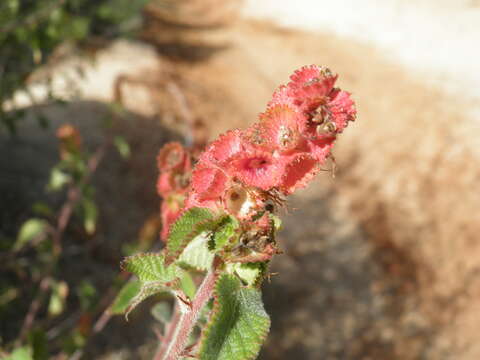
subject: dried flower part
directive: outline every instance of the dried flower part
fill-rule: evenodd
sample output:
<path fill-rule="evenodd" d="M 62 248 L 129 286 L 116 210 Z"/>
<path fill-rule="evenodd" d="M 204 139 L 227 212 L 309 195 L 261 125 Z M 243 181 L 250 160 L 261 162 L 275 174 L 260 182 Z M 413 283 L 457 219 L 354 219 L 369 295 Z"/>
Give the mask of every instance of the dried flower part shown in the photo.
<path fill-rule="evenodd" d="M 272 226 L 272 222 L 268 213 L 269 212 L 265 212 L 262 216 L 255 221 L 255 225 L 259 230 L 261 233 L 265 234 L 269 234 L 271 231 Z"/>
<path fill-rule="evenodd" d="M 157 183 L 157 191 L 159 195 L 165 198 L 172 193 L 184 194 L 190 185 L 191 169 L 192 166 L 190 150 L 185 148 L 179 142 L 170 142 L 163 146 L 157 157 L 157 163 L 160 173 Z"/>
<path fill-rule="evenodd" d="M 354 121 L 356 116 L 356 110 L 354 102 L 351 98 L 349 93 L 345 91 L 338 89 L 334 89 L 330 95 L 330 101 L 328 105 L 331 116 L 331 122 L 335 124 L 337 133 L 342 132 L 347 125 L 349 121 Z"/>
<path fill-rule="evenodd" d="M 353 100 L 350 97 L 350 93 L 333 88 L 337 78 L 328 68 L 313 66 L 304 67 L 296 72 L 292 76 L 285 92 L 295 99 L 294 102 L 298 109 L 306 114 L 310 121 L 316 124 L 315 131 L 318 135 L 324 135 L 340 133 L 345 128 L 348 121 L 354 120 L 356 112 Z"/>
<path fill-rule="evenodd" d="M 290 95 L 294 100 L 295 105 L 302 111 L 306 113 L 309 113 L 316 110 L 320 106 L 325 105 L 327 101 L 327 97 L 332 90 L 337 77 L 337 76 L 331 73 L 329 69 L 312 65 L 310 65 L 296 71 L 291 77 L 291 81 L 287 86 Z"/>
<path fill-rule="evenodd" d="M 338 76 L 330 71 L 327 67 L 320 67 L 316 65 L 311 65 L 309 66 L 305 66 L 300 69 L 295 71 L 293 75 L 290 77 L 291 81 L 287 86 L 288 88 L 293 89 L 300 89 L 317 84 L 321 85 L 317 89 L 321 90 L 322 94 L 320 95 L 325 95 L 330 92 Z"/>
<path fill-rule="evenodd" d="M 255 196 L 256 192 L 255 189 L 249 189 L 241 185 L 234 185 L 228 189 L 226 193 L 224 198 L 224 202 L 225 210 L 230 214 L 240 219 L 244 219 L 249 218 L 254 214 L 261 204 L 259 201 L 258 197 Z"/>

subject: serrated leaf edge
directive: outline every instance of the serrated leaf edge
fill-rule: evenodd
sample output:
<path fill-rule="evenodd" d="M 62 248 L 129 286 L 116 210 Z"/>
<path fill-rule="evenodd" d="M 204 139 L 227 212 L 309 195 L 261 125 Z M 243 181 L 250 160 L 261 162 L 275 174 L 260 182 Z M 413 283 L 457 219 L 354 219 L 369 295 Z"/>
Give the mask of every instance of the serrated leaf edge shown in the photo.
<path fill-rule="evenodd" d="M 167 246 L 165 249 L 165 261 L 166 267 L 177 261 L 180 256 L 187 246 L 194 238 L 198 236 L 203 232 L 214 231 L 215 229 L 222 220 L 225 215 L 215 215 L 211 219 L 207 219 L 200 221 L 194 225 L 192 231 L 187 234 L 184 239 L 185 239 L 177 250 L 173 252 L 168 248 L 168 239 L 167 242 Z"/>
<path fill-rule="evenodd" d="M 214 301 L 212 310 L 209 319 L 203 328 L 198 343 L 198 347 L 199 351 L 197 355 L 199 360 L 200 358 L 199 356 L 202 351 L 204 344 L 205 339 L 208 338 L 213 323 L 215 322 L 219 315 L 220 309 L 219 304 L 218 285 L 221 280 L 224 276 L 231 277 L 239 281 L 239 285 L 238 289 L 245 288 L 249 288 L 253 289 L 256 287 L 251 287 L 243 286 L 240 279 L 236 275 L 230 274 L 225 274 L 218 276 L 213 293 L 213 297 Z M 260 347 L 263 346 L 265 340 L 270 330 L 271 322 L 269 318 L 269 325 L 263 334 L 259 334 L 259 341 L 255 341 Z M 254 353 L 249 355 L 242 360 L 256 360 L 258 353 Z"/>
<path fill-rule="evenodd" d="M 180 284 L 180 280 L 178 278 L 173 281 L 169 282 L 153 281 L 142 283 L 142 286 L 138 294 L 131 300 L 129 304 L 125 310 L 125 318 L 128 322 L 128 317 L 131 312 L 142 302 L 149 297 L 159 293 L 163 291 L 173 291 L 178 289 Z M 148 294 L 147 291 L 155 288 L 157 288 L 158 291 Z"/>

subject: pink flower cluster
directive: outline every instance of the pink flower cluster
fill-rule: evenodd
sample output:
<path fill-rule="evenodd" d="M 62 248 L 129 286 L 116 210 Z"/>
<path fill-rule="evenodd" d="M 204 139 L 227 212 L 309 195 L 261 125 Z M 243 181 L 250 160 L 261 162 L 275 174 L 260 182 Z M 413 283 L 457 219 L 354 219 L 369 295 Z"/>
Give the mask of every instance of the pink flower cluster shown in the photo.
<path fill-rule="evenodd" d="M 200 157 L 193 172 L 190 186 L 185 203 L 185 209 L 196 207 L 203 207 L 225 211 L 240 218 L 249 219 L 269 199 L 284 195 L 288 195 L 307 184 L 319 170 L 329 156 L 336 137 L 346 127 L 348 122 L 355 119 L 356 112 L 354 103 L 349 93 L 334 87 L 337 77 L 327 68 L 310 65 L 296 71 L 288 84 L 279 88 L 273 95 L 273 99 L 268 103 L 266 111 L 259 116 L 259 121 L 246 129 L 229 131 L 210 144 Z"/>
<path fill-rule="evenodd" d="M 166 241 L 170 226 L 178 217 L 182 211 L 186 195 L 190 181 L 192 166 L 192 157 L 190 151 L 177 142 L 171 142 L 163 146 L 157 157 L 157 164 L 160 174 L 157 183 L 157 192 L 163 199 L 161 206 L 161 214 L 162 226 L 161 237 L 163 241 Z"/>

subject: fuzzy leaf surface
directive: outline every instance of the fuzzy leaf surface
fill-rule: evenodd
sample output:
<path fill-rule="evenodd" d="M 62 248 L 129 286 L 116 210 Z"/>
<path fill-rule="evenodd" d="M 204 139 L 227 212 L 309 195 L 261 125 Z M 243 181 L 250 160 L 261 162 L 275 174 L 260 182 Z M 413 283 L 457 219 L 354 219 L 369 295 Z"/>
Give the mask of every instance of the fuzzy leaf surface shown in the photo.
<path fill-rule="evenodd" d="M 241 282 L 236 276 L 225 274 L 219 278 L 215 289 L 213 313 L 212 317 L 202 336 L 199 356 L 200 360 L 248 360 L 256 358 L 270 327 L 270 319 L 264 308 L 260 291 L 255 288 L 247 288 L 242 286 Z"/>
<path fill-rule="evenodd" d="M 140 288 L 135 295 L 130 301 L 125 311 L 126 318 L 132 310 L 145 299 L 160 292 L 170 291 L 178 289 L 180 281 L 183 271 L 174 264 L 167 266 L 165 263 L 165 258 L 163 254 L 151 253 L 145 253 L 127 257 L 122 263 L 122 268 L 134 274 L 138 277 L 140 284 Z"/>
<path fill-rule="evenodd" d="M 130 302 L 127 307 L 125 311 L 125 317 L 128 321 L 128 316 L 142 301 L 151 296 L 158 294 L 158 293 L 171 291 L 173 289 L 178 287 L 178 282 L 165 284 L 165 283 L 157 281 L 142 283 L 140 290 L 134 298 Z"/>
<path fill-rule="evenodd" d="M 169 264 L 176 260 L 190 241 L 203 232 L 215 229 L 224 217 L 216 215 L 209 210 L 204 208 L 191 208 L 182 215 L 171 227 L 168 237 L 166 251 L 166 263 Z"/>
<path fill-rule="evenodd" d="M 227 265 L 227 270 L 229 273 L 237 275 L 246 285 L 250 286 L 254 286 L 263 276 L 266 270 L 266 265 L 261 262 L 256 263 L 232 263 Z"/>
<path fill-rule="evenodd" d="M 239 225 L 237 220 L 233 216 L 228 216 L 223 218 L 217 229 L 213 235 L 212 242 L 213 240 L 213 250 L 219 250 L 223 248 L 235 234 L 236 231 Z"/>
<path fill-rule="evenodd" d="M 206 271 L 211 268 L 214 256 L 214 253 L 209 250 L 208 246 L 209 238 L 208 233 L 203 233 L 194 238 L 186 247 L 178 259 L 177 264 L 183 267 L 190 268 L 200 271 Z"/>
<path fill-rule="evenodd" d="M 125 258 L 122 263 L 122 268 L 136 275 L 142 283 L 152 281 L 168 283 L 176 279 L 179 275 L 179 270 L 175 265 L 167 266 L 165 263 L 165 258 L 163 254 L 153 253 L 142 253 Z"/>

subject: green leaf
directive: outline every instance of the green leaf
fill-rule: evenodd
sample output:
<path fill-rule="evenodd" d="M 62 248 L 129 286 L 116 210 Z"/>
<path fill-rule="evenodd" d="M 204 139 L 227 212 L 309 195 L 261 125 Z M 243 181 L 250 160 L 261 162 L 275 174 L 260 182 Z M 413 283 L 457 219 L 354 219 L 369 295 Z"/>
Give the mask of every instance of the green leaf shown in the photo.
<path fill-rule="evenodd" d="M 214 253 L 210 251 L 208 247 L 209 237 L 206 233 L 204 233 L 194 238 L 187 246 L 182 253 L 178 259 L 176 263 L 180 266 L 197 270 L 198 271 L 206 271 L 211 268 L 211 266 L 214 257 Z"/>
<path fill-rule="evenodd" d="M 28 342 L 33 350 L 33 360 L 45 360 L 49 358 L 48 353 L 48 342 L 46 332 L 40 329 L 35 329 L 29 332 L 28 338 Z"/>
<path fill-rule="evenodd" d="M 163 254 L 155 253 L 143 253 L 125 258 L 122 262 L 122 268 L 136 275 L 141 282 L 157 281 L 167 283 L 172 281 L 179 277 L 180 272 L 176 265 L 165 266 L 165 258 Z"/>
<path fill-rule="evenodd" d="M 50 174 L 50 178 L 49 182 L 47 186 L 47 189 L 51 191 L 57 191 L 64 187 L 65 185 L 71 181 L 71 179 L 70 175 L 69 175 L 58 168 L 56 167 L 55 167 L 51 170 Z"/>
<path fill-rule="evenodd" d="M 270 325 L 270 319 L 264 308 L 260 291 L 255 288 L 243 288 L 240 281 L 236 276 L 224 274 L 218 279 L 215 289 L 213 314 L 209 324 L 202 335 L 199 359 L 204 360 L 246 360 L 255 359 L 268 332 Z"/>
<path fill-rule="evenodd" d="M 233 216 L 228 216 L 223 219 L 221 224 L 219 224 L 218 228 L 213 235 L 212 239 L 213 241 L 213 250 L 218 250 L 224 247 L 235 234 L 235 233 L 238 228 L 239 224 L 237 220 Z"/>
<path fill-rule="evenodd" d="M 33 360 L 32 348 L 28 347 L 21 347 L 16 349 L 10 354 L 10 355 L 3 359 L 6 360 Z"/>
<path fill-rule="evenodd" d="M 128 281 L 122 288 L 117 295 L 114 301 L 109 310 L 109 312 L 116 315 L 119 314 L 123 314 L 128 307 L 131 302 L 134 298 L 140 292 L 141 286 L 141 281 Z"/>
<path fill-rule="evenodd" d="M 182 215 L 171 227 L 167 243 L 166 252 L 166 263 L 169 264 L 176 260 L 190 241 L 203 232 L 212 230 L 216 228 L 223 217 L 215 216 L 210 210 L 202 208 L 191 208 Z"/>
<path fill-rule="evenodd" d="M 87 233 L 87 234 L 91 235 L 95 232 L 98 215 L 98 210 L 96 205 L 95 202 L 87 198 L 82 199 L 82 204 L 84 219 L 84 228 Z"/>
<path fill-rule="evenodd" d="M 94 306 L 95 301 L 97 297 L 97 291 L 90 281 L 84 279 L 78 286 L 76 290 L 80 302 L 80 306 L 83 311 L 87 311 L 91 310 Z"/>
<path fill-rule="evenodd" d="M 48 313 L 53 316 L 59 315 L 63 312 L 66 300 L 68 293 L 68 286 L 66 282 L 62 281 L 58 282 L 55 282 L 52 287 L 52 292 L 49 303 L 48 309 Z"/>
<path fill-rule="evenodd" d="M 15 243 L 13 248 L 14 252 L 19 250 L 28 243 L 37 237 L 43 235 L 47 229 L 48 223 L 44 220 L 36 218 L 31 218 L 24 223 L 21 227 Z"/>
<path fill-rule="evenodd" d="M 186 271 L 184 271 L 182 276 L 180 280 L 180 287 L 183 292 L 184 292 L 192 301 L 196 293 L 196 286 L 190 274 Z"/>
<path fill-rule="evenodd" d="M 172 283 L 167 284 L 162 282 L 156 281 L 152 281 L 150 282 L 142 283 L 141 289 L 137 294 L 131 301 L 125 311 L 125 317 L 128 322 L 128 317 L 131 311 L 132 311 L 144 300 L 149 297 L 157 294 L 161 292 L 168 292 L 177 287 L 176 284 L 172 286 Z"/>
<path fill-rule="evenodd" d="M 124 159 L 128 159 L 130 157 L 131 153 L 130 146 L 123 136 L 115 136 L 114 140 L 114 144 L 117 149 L 119 153 Z"/>
<path fill-rule="evenodd" d="M 241 280 L 243 282 L 248 286 L 252 286 L 256 285 L 259 279 L 265 272 L 266 268 L 266 264 L 261 262 L 255 263 L 231 263 L 227 265 L 227 270 L 229 273 L 237 275 Z"/>
<path fill-rule="evenodd" d="M 125 316 L 128 320 L 128 314 L 140 303 L 148 297 L 163 291 L 170 291 L 178 289 L 179 284 L 183 271 L 177 265 L 173 264 L 169 266 L 165 266 L 165 259 L 163 254 L 148 253 L 127 257 L 122 263 L 122 268 L 134 274 L 139 278 L 141 285 L 140 289 L 134 298 L 132 298 L 126 310 Z"/>

